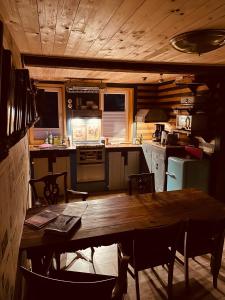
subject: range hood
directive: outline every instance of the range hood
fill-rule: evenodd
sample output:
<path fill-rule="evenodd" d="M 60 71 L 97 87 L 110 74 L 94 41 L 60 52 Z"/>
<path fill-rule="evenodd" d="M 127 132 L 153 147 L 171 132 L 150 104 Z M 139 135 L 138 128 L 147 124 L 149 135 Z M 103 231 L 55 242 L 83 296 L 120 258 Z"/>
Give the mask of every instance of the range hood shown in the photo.
<path fill-rule="evenodd" d="M 140 122 L 150 123 L 161 122 L 167 122 L 169 118 L 168 117 L 167 113 L 162 109 L 139 109 L 135 117 L 135 121 Z"/>

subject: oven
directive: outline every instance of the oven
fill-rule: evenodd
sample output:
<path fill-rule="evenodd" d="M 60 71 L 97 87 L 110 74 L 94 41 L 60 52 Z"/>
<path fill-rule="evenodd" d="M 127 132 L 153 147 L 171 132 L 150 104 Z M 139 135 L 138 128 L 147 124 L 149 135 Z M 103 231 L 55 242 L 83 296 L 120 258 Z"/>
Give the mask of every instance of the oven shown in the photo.
<path fill-rule="evenodd" d="M 77 183 L 94 182 L 100 181 L 104 181 L 105 179 L 105 149 L 104 145 L 100 144 L 98 144 L 94 145 L 90 144 L 88 145 L 77 145 L 76 148 L 76 152 L 77 162 L 76 166 L 77 166 L 76 170 L 77 176 Z"/>

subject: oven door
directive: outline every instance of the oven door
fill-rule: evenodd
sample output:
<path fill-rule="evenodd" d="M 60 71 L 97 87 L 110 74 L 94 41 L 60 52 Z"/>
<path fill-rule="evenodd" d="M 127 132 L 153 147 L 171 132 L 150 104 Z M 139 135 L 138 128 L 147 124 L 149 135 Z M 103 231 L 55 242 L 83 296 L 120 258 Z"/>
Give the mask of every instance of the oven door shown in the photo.
<path fill-rule="evenodd" d="M 105 177 L 105 167 L 104 163 L 94 163 L 92 164 L 77 164 L 77 183 L 86 182 L 100 181 L 104 181 Z"/>

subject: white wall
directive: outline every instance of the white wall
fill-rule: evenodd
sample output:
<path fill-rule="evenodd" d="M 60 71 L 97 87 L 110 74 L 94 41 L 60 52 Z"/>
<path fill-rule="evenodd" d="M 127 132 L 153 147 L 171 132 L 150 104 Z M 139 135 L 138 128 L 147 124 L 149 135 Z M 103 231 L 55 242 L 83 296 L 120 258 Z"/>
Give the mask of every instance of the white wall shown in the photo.
<path fill-rule="evenodd" d="M 18 255 L 24 219 L 29 196 L 28 190 L 29 172 L 29 157 L 27 137 L 25 136 L 20 142 L 10 149 L 9 156 L 0 163 L 0 300 L 7 300 L 12 299 L 14 291 Z"/>

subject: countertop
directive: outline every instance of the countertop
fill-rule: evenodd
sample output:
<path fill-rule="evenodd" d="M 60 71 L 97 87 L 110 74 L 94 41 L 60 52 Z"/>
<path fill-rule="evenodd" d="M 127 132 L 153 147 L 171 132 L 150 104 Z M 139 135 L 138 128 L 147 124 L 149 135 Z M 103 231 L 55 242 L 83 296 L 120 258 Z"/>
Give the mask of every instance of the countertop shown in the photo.
<path fill-rule="evenodd" d="M 74 151 L 76 150 L 76 146 L 67 147 L 65 146 L 53 146 L 45 148 L 41 148 L 37 145 L 29 145 L 29 149 L 31 152 L 54 151 Z M 112 150 L 117 150 L 121 149 L 126 150 L 124 149 L 130 150 L 139 149 L 143 146 L 138 144 L 120 143 L 122 144 L 111 144 L 105 145 L 105 149 L 109 151 Z"/>
<path fill-rule="evenodd" d="M 142 147 L 144 144 L 150 144 L 157 147 L 166 149 L 171 148 L 183 148 L 186 146 L 184 145 L 178 145 L 180 144 L 176 145 L 162 145 L 161 143 L 152 141 L 153 140 L 145 140 L 147 141 L 143 141 Z"/>

